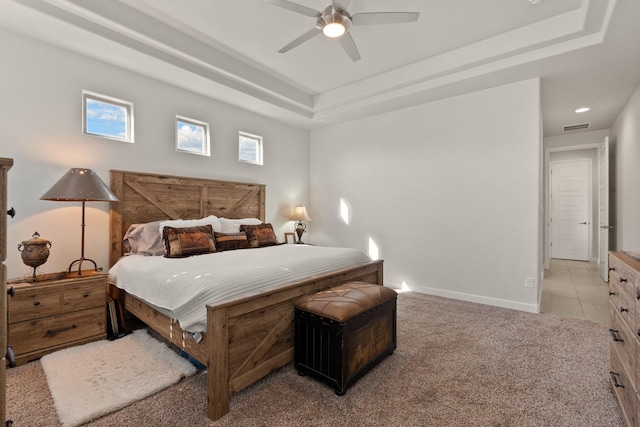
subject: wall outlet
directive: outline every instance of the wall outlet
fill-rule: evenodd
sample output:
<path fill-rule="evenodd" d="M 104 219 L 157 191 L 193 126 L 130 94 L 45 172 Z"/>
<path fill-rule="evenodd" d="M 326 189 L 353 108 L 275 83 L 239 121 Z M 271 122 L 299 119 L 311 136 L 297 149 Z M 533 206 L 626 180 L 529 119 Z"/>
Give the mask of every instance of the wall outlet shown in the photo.
<path fill-rule="evenodd" d="M 523 285 L 527 288 L 534 288 L 534 278 L 530 277 L 525 277 L 525 285 Z"/>

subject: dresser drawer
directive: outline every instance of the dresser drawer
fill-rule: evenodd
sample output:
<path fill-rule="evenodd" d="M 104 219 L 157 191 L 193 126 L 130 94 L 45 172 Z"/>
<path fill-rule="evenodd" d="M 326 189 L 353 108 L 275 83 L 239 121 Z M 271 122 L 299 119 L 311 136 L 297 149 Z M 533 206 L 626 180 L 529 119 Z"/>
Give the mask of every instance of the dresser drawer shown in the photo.
<path fill-rule="evenodd" d="M 8 321 L 11 323 L 54 315 L 61 313 L 61 287 L 45 287 L 17 286 L 14 288 L 15 294 L 9 297 L 8 314 Z"/>
<path fill-rule="evenodd" d="M 63 311 L 66 312 L 76 311 L 88 308 L 97 307 L 103 307 L 106 303 L 106 291 L 103 277 L 90 280 L 81 283 L 65 284 L 63 291 Z"/>
<path fill-rule="evenodd" d="M 623 312 L 623 317 L 631 329 L 636 330 L 636 320 L 637 312 L 636 307 L 638 303 L 635 275 L 634 271 L 623 265 L 615 258 L 611 258 L 615 260 L 613 269 L 610 273 L 609 286 L 610 292 L 614 294 L 611 298 L 615 303 L 619 311 Z"/>
<path fill-rule="evenodd" d="M 610 318 L 611 326 L 609 330 L 611 346 L 617 351 L 620 360 L 635 388 L 635 377 L 636 373 L 635 354 L 636 348 L 635 331 L 630 329 L 617 313 L 617 308 L 610 303 Z"/>
<path fill-rule="evenodd" d="M 105 308 L 99 307 L 67 314 L 10 324 L 8 328 L 9 341 L 17 355 L 77 341 L 93 336 L 104 335 L 106 330 Z"/>
<path fill-rule="evenodd" d="M 635 279 L 635 272 L 620 260 L 615 257 L 610 257 L 610 269 L 609 276 L 611 281 L 620 286 L 620 289 L 628 294 L 632 298 L 636 298 Z"/>
<path fill-rule="evenodd" d="M 611 362 L 610 383 L 613 391 L 620 405 L 626 423 L 629 427 L 637 425 L 637 394 L 633 384 L 622 366 L 623 364 L 618 356 L 618 354 L 612 343 L 610 353 Z"/>

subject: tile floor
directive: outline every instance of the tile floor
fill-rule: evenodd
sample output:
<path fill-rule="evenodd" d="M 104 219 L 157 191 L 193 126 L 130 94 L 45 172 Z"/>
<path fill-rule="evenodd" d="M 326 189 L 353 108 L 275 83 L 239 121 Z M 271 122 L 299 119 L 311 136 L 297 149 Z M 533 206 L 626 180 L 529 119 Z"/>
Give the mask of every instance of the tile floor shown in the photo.
<path fill-rule="evenodd" d="M 550 269 L 545 270 L 542 288 L 541 307 L 541 312 L 582 319 L 608 324 L 609 320 L 608 305 L 608 285 L 599 276 L 597 263 L 566 260 L 552 259 L 550 265 Z"/>

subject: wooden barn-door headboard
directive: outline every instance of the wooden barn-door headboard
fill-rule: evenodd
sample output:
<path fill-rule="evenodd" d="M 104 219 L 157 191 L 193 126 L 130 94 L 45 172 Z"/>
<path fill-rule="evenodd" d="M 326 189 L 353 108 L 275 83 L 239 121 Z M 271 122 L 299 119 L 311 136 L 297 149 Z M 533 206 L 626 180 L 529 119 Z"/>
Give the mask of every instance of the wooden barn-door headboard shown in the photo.
<path fill-rule="evenodd" d="M 131 224 L 143 223 L 169 219 L 195 219 L 213 215 L 229 218 L 258 218 L 265 221 L 265 201 L 266 185 L 197 178 L 193 178 L 124 171 L 110 170 L 110 186 L 113 193 L 118 197 L 119 201 L 111 203 L 110 216 L 110 235 L 111 245 L 109 265 L 112 266 L 123 254 L 123 244 L 122 239 Z"/>

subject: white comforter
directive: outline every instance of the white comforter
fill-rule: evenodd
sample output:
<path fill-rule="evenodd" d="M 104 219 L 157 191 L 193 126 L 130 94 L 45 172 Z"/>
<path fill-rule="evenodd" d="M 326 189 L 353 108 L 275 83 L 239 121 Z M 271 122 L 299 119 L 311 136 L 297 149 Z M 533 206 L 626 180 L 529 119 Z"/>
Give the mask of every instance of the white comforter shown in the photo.
<path fill-rule="evenodd" d="M 265 292 L 286 284 L 335 270 L 363 264 L 370 261 L 366 254 L 354 249 L 285 244 L 279 246 L 231 251 L 180 258 L 166 258 L 159 256 L 130 255 L 120 259 L 109 271 L 109 280 L 120 288 L 160 309 L 178 322 L 183 330 L 194 332 L 206 331 L 206 305 L 219 303 Z"/>

